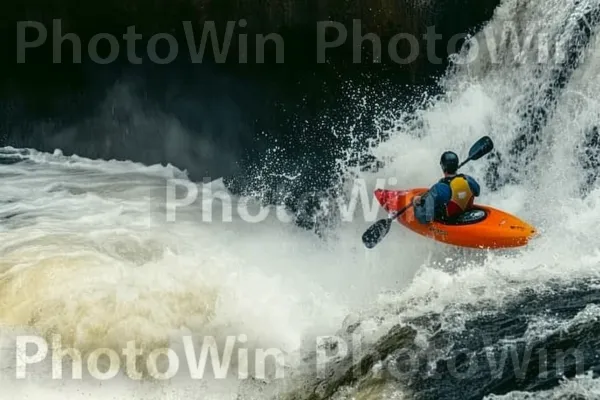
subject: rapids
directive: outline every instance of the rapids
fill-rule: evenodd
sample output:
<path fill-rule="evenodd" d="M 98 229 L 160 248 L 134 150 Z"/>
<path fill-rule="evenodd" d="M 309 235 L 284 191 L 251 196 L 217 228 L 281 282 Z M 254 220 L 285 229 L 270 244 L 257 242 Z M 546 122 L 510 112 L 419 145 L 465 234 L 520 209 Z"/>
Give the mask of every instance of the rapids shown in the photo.
<path fill-rule="evenodd" d="M 540 399 L 571 395 L 596 397 L 600 386 L 591 371 L 599 369 L 597 349 L 600 285 L 600 188 L 581 159 L 594 153 L 588 132 L 598 125 L 600 82 L 596 29 L 600 0 L 505 1 L 498 7 L 491 22 L 468 42 L 441 83 L 445 93 L 427 98 L 410 116 L 388 109 L 377 123 L 385 124 L 387 140 L 374 144 L 370 152 L 384 164 L 376 173 L 339 163 L 347 193 L 328 207 L 355 205 L 355 209 L 337 211 L 339 219 L 322 239 L 294 225 L 285 208 L 261 205 L 253 199 L 231 196 L 219 180 L 202 183 L 191 182 L 185 172 L 171 166 L 154 166 L 37 152 L 32 149 L 3 148 L 1 156 L 0 229 L 0 321 L 3 391 L 11 397 L 78 398 L 232 398 L 320 398 L 319 388 L 330 387 L 336 398 L 521 399 L 538 389 Z M 456 249 L 426 240 L 396 226 L 376 249 L 364 250 L 359 235 L 381 214 L 370 195 L 375 187 L 413 187 L 431 184 L 439 175 L 437 159 L 448 148 L 463 156 L 474 141 L 485 134 L 493 137 L 497 154 L 468 164 L 463 171 L 479 179 L 484 190 L 479 201 L 511 212 L 535 225 L 542 234 L 530 246 L 512 251 L 487 252 Z M 390 329 L 399 324 L 414 333 L 407 348 L 386 347 L 382 362 L 337 386 L 333 378 L 342 373 L 343 362 L 330 364 L 332 375 L 319 376 L 322 336 L 359 335 L 365 355 L 389 338 Z M 188 339 L 199 346 L 205 337 L 213 338 L 221 354 L 230 338 L 249 353 L 247 360 L 234 351 L 229 375 L 215 380 L 209 363 L 206 379 L 190 379 Z M 36 350 L 15 349 L 15 340 L 26 334 L 51 343 L 53 335 L 60 335 L 62 347 L 76 347 L 83 357 L 83 379 L 72 379 L 71 357 L 53 364 L 51 354 L 22 370 L 17 360 L 31 359 Z M 401 364 L 405 349 L 417 368 L 390 375 L 377 375 L 389 360 Z M 171 380 L 155 379 L 174 365 L 151 351 L 170 347 L 179 367 Z M 143 352 L 141 359 L 129 365 L 122 351 L 131 340 Z M 515 143 L 529 131 L 537 138 L 514 152 Z M 116 357 L 111 360 L 106 356 L 87 364 L 100 347 Z M 547 376 L 540 376 L 541 348 L 548 359 Z M 128 377 L 126 366 L 138 366 L 141 378 Z M 187 205 L 180 205 L 188 190 L 199 192 Z M 513 27 L 516 35 L 507 43 L 502 30 Z M 263 349 L 274 349 L 272 357 L 260 357 Z M 510 366 L 522 362 L 522 375 Z M 52 379 L 57 370 L 62 370 L 63 379 Z"/>

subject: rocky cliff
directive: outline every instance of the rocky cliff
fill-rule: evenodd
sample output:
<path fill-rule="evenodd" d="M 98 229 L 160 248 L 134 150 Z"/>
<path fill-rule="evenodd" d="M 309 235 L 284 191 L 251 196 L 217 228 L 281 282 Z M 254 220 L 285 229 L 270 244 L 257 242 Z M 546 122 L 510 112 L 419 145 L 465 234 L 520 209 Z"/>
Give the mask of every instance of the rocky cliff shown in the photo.
<path fill-rule="evenodd" d="M 224 34 L 228 23 L 233 24 L 232 50 L 238 49 L 241 34 L 248 34 L 249 47 L 253 45 L 257 34 L 277 34 L 285 43 L 286 60 L 315 62 L 316 54 L 317 23 L 321 21 L 333 21 L 342 25 L 347 33 L 346 41 L 333 47 L 328 55 L 342 56 L 349 63 L 353 59 L 347 55 L 358 51 L 357 46 L 363 45 L 363 62 L 373 61 L 373 46 L 368 39 L 363 42 L 355 34 L 376 36 L 382 40 L 382 63 L 401 64 L 389 57 L 387 45 L 394 35 L 407 34 L 415 37 L 419 42 L 418 56 L 410 58 L 402 67 L 414 74 L 418 71 L 430 71 L 439 67 L 428 65 L 425 37 L 431 26 L 440 37 L 436 42 L 436 58 L 443 59 L 459 45 L 452 40 L 455 35 L 468 32 L 491 16 L 499 0 L 420 0 L 275 0 L 269 1 L 227 0 L 215 1 L 211 0 L 143 1 L 134 0 L 122 1 L 117 0 L 82 2 L 72 0 L 50 1 L 31 0 L 5 4 L 0 25 L 4 37 L 11 38 L 3 48 L 13 67 L 16 61 L 17 21 L 34 21 L 43 25 L 47 31 L 46 42 L 35 50 L 27 49 L 32 60 L 50 62 L 57 47 L 53 40 L 70 33 L 75 33 L 82 41 L 84 49 L 92 36 L 102 33 L 114 34 L 121 45 L 128 28 L 133 26 L 142 43 L 156 33 L 170 33 L 180 40 L 186 36 L 185 20 L 189 23 L 197 40 L 201 38 L 204 24 L 213 22 L 220 33 Z M 417 42 L 411 44 L 405 39 L 400 39 L 396 45 L 400 57 L 408 57 Z M 341 31 L 331 27 L 326 34 L 332 41 Z M 233 51 L 227 61 L 237 64 L 240 60 L 238 52 Z M 68 53 L 72 47 L 71 43 L 62 45 L 64 53 Z M 275 44 L 266 47 L 267 52 L 275 52 Z M 54 20 L 60 20 L 60 27 L 52 25 Z M 265 60 L 275 62 L 276 58 L 267 56 Z M 37 33 L 29 33 L 29 41 L 33 39 Z M 62 62 L 69 64 L 69 56 Z M 179 50 L 186 46 L 182 42 Z M 248 57 L 251 64 L 254 58 Z"/>

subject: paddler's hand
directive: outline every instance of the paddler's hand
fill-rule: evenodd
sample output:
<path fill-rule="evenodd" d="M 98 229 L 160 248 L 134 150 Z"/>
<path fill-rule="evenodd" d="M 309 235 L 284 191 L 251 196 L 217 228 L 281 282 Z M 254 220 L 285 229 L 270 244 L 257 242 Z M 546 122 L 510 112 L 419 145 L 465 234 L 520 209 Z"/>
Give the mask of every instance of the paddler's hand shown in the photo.
<path fill-rule="evenodd" d="M 423 201 L 422 196 L 416 195 L 418 196 L 413 197 L 412 202 L 413 202 L 413 206 L 419 206 L 421 205 Z"/>

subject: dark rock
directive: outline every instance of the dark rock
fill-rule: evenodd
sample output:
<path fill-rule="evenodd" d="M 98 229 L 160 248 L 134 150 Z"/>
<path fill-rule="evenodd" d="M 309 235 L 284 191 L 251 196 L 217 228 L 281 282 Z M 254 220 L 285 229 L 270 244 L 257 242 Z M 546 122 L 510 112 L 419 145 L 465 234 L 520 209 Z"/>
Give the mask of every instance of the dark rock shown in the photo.
<path fill-rule="evenodd" d="M 345 386 L 349 386 L 358 382 L 370 373 L 373 367 L 379 362 L 383 362 L 390 354 L 407 349 L 412 346 L 416 335 L 416 331 L 410 327 L 397 325 L 392 328 L 386 335 L 379 340 L 355 363 L 356 356 L 350 350 L 347 356 L 334 362 L 326 367 L 326 370 L 321 377 L 314 379 L 310 379 L 309 383 L 304 383 L 302 388 L 296 390 L 284 397 L 287 400 L 318 400 L 330 398 L 336 391 Z M 349 344 L 348 348 L 353 350 L 353 346 Z"/>

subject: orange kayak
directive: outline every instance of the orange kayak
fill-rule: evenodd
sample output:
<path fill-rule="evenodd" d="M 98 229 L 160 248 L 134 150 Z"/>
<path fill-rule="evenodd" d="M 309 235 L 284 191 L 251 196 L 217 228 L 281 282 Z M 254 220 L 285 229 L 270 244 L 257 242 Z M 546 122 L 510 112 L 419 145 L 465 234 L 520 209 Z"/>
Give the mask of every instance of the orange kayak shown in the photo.
<path fill-rule="evenodd" d="M 421 224 L 416 220 L 412 207 L 406 210 L 402 215 L 397 218 L 398 222 L 414 232 L 429 238 L 448 244 L 465 247 L 495 249 L 517 247 L 526 245 L 532 237 L 536 236 L 536 229 L 527 223 L 512 215 L 492 207 L 475 204 L 473 209 L 465 213 L 452 223 L 434 222 L 427 224 Z M 425 187 L 408 190 L 389 190 L 379 189 L 374 192 L 378 201 L 385 210 L 392 213 L 401 209 L 409 204 L 414 196 L 426 192 Z"/>

